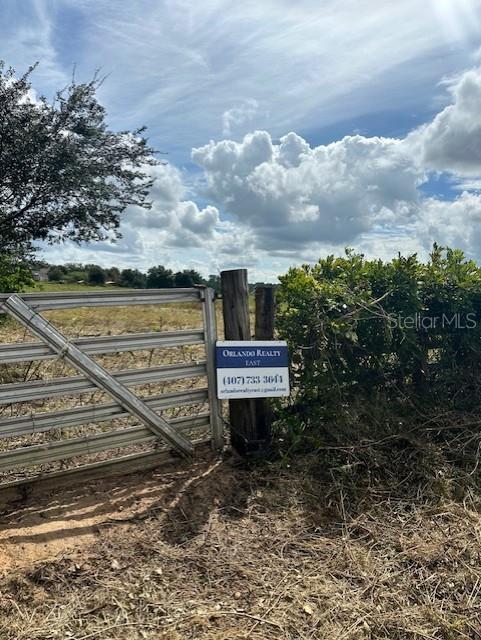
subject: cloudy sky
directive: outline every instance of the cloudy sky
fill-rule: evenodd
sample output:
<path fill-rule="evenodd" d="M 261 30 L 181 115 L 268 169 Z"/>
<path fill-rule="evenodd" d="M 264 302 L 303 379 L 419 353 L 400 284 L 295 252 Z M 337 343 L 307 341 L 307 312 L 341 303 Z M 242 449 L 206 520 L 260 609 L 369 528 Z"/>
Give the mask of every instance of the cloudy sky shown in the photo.
<path fill-rule="evenodd" d="M 371 256 L 390 257 L 399 251 L 426 254 L 434 241 L 461 248 L 481 260 L 481 2 L 477 0 L 406 0 L 396 3 L 386 0 L 270 0 L 237 2 L 221 0 L 0 0 L 0 57 L 20 73 L 37 60 L 41 63 L 32 80 L 37 93 L 49 95 L 69 82 L 75 65 L 76 81 L 89 80 L 98 68 L 108 77 L 98 93 L 114 129 L 147 125 L 152 145 L 166 154 L 167 165 L 157 168 L 152 211 L 128 210 L 122 225 L 123 238 L 119 243 L 46 248 L 42 255 L 52 262 L 78 261 L 143 268 L 160 263 L 176 268 L 193 267 L 206 274 L 237 266 L 248 267 L 252 279 L 272 280 L 290 266 L 351 246 Z"/>

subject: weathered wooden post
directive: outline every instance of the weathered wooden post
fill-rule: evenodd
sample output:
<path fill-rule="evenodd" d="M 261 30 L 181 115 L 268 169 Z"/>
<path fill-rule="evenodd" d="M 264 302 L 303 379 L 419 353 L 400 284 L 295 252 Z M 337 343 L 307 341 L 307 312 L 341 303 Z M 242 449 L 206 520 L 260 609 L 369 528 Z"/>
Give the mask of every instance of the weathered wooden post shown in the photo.
<path fill-rule="evenodd" d="M 275 308 L 275 291 L 273 285 L 269 286 L 257 286 L 255 293 L 255 340 L 274 340 Z M 267 398 L 256 398 L 255 405 L 257 439 L 265 442 L 261 447 L 267 450 L 270 444 L 271 434 L 272 412 L 270 403 Z"/>
<path fill-rule="evenodd" d="M 251 340 L 249 309 L 249 295 L 246 269 L 221 271 L 222 298 L 225 340 Z M 258 438 L 256 424 L 256 407 L 254 399 L 229 399 L 230 428 L 231 442 L 234 449 L 243 456 L 256 451 L 258 447 Z"/>

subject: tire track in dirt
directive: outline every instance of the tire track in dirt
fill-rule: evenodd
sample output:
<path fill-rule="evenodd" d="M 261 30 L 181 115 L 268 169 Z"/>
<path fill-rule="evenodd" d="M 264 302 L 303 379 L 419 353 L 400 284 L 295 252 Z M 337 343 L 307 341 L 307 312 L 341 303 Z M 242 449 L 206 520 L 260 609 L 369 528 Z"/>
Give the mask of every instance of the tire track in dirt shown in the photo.
<path fill-rule="evenodd" d="M 54 559 L 67 554 L 78 553 L 84 548 L 94 545 L 106 524 L 122 525 L 123 521 L 130 522 L 154 509 L 164 510 L 174 500 L 183 484 L 190 483 L 197 473 L 202 473 L 206 462 L 201 461 L 189 467 L 168 472 L 157 470 L 143 474 L 93 482 L 71 489 L 65 489 L 16 502 L 0 512 L 0 574 L 23 568 Z"/>

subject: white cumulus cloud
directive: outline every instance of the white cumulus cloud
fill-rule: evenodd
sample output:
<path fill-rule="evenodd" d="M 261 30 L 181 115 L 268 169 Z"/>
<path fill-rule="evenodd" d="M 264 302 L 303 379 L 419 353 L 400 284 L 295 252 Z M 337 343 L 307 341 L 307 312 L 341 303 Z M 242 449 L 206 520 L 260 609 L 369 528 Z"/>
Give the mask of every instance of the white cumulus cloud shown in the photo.
<path fill-rule="evenodd" d="M 239 106 L 233 107 L 225 111 L 222 117 L 223 131 L 223 135 L 230 136 L 236 128 L 249 122 L 253 119 L 257 112 L 258 106 L 258 102 L 254 99 L 245 99 Z"/>
<path fill-rule="evenodd" d="M 413 229 L 413 234 L 425 248 L 429 248 L 434 241 L 439 241 L 452 247 L 462 249 L 471 255 L 480 256 L 479 248 L 481 244 L 481 196 L 474 193 L 464 192 L 453 201 L 447 201 L 431 198 L 425 200 L 417 222 Z"/>
<path fill-rule="evenodd" d="M 418 159 L 426 168 L 440 171 L 453 173 L 462 176 L 479 176 L 481 172 L 481 69 L 474 69 L 466 72 L 451 86 L 450 90 L 454 101 L 435 116 L 432 122 L 410 134 L 407 140 L 419 154 Z"/>
<path fill-rule="evenodd" d="M 150 196 L 152 203 L 152 208 L 148 210 L 137 208 L 132 208 L 125 214 L 125 224 L 134 227 L 140 232 L 144 231 L 151 234 L 153 229 L 160 233 L 164 244 L 175 246 L 199 246 L 201 240 L 211 238 L 219 221 L 219 212 L 216 207 L 209 205 L 200 209 L 197 204 L 191 200 L 187 199 L 187 190 L 184 184 L 181 172 L 170 164 L 164 164 L 148 169 L 155 180 Z"/>
<path fill-rule="evenodd" d="M 192 159 L 204 169 L 207 183 L 207 194 L 228 213 L 234 216 L 238 222 L 255 230 L 260 245 L 267 249 L 293 248 L 314 242 L 339 243 L 350 242 L 362 233 L 391 222 L 407 220 L 418 207 L 420 195 L 417 187 L 424 179 L 424 174 L 412 161 L 409 151 L 400 140 L 387 138 L 350 136 L 331 144 L 311 148 L 303 138 L 291 132 L 274 144 L 268 132 L 258 131 L 245 136 L 241 143 L 228 140 L 213 142 L 192 151 Z"/>

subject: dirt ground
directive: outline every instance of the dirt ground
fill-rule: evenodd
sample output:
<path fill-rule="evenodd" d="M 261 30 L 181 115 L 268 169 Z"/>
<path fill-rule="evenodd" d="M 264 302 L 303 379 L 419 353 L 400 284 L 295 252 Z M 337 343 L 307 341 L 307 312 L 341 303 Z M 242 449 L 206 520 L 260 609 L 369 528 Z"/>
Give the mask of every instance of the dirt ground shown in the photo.
<path fill-rule="evenodd" d="M 46 562 L 66 554 L 82 555 L 84 549 L 93 545 L 102 533 L 102 527 L 137 518 L 153 509 L 169 509 L 169 496 L 183 493 L 182 482 L 195 481 L 197 471 L 193 468 L 187 472 L 183 469 L 142 475 L 138 474 L 86 483 L 83 487 L 67 488 L 27 500 L 19 500 L 15 506 L 6 508 L 1 515 L 0 544 L 0 575 L 5 575 L 13 570 L 28 568 L 40 562 Z M 207 460 L 197 465 L 200 473 L 210 472 L 211 466 Z M 218 462 L 212 461 L 214 468 Z"/>
<path fill-rule="evenodd" d="M 33 496 L 4 509 L 0 515 L 0 640 L 61 640 L 222 639 L 386 639 L 393 640 L 481 638 L 481 516 L 474 502 L 427 498 L 420 489 L 407 497 L 371 485 L 354 495 L 311 461 L 300 461 L 296 468 L 283 468 L 278 462 L 250 467 L 229 454 L 221 460 L 208 453 L 191 465 L 180 464 L 144 473 Z"/>

